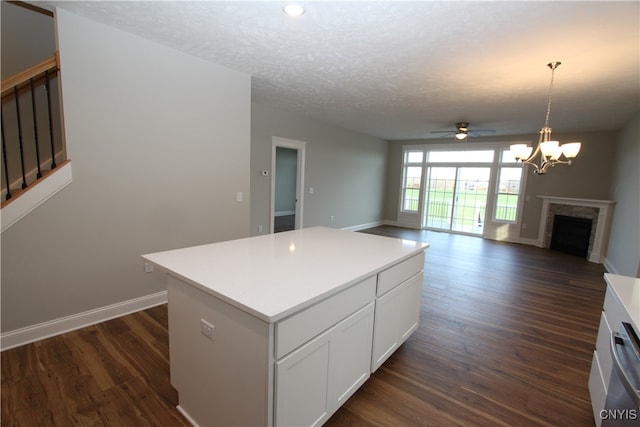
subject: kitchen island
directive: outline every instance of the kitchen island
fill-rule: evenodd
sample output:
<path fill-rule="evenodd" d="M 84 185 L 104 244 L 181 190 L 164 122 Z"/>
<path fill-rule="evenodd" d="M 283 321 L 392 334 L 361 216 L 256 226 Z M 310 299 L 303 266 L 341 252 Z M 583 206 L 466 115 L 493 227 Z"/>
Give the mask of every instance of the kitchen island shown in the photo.
<path fill-rule="evenodd" d="M 421 299 L 425 243 L 319 227 L 303 229 L 145 255 L 143 259 L 167 272 L 171 381 L 179 394 L 179 410 L 195 425 L 207 426 L 254 425 L 320 425 L 330 417 L 409 336 L 418 327 Z"/>

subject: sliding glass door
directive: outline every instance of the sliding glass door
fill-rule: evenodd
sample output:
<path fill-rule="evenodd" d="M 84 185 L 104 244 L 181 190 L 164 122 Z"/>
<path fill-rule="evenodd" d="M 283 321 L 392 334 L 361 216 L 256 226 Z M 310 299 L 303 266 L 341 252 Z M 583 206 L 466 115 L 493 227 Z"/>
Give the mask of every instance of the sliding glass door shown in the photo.
<path fill-rule="evenodd" d="M 428 167 L 427 189 L 428 189 L 424 211 L 423 227 L 475 234 L 482 234 L 485 218 L 488 191 L 491 168 L 465 167 Z"/>

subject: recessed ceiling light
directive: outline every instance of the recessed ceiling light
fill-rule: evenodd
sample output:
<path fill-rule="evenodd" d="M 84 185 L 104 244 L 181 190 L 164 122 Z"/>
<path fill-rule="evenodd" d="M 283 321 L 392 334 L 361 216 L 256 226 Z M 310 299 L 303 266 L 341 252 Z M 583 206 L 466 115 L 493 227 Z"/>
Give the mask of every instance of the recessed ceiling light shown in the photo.
<path fill-rule="evenodd" d="M 289 16 L 294 17 L 304 14 L 304 9 L 300 6 L 296 4 L 289 4 L 283 8 L 284 13 Z"/>

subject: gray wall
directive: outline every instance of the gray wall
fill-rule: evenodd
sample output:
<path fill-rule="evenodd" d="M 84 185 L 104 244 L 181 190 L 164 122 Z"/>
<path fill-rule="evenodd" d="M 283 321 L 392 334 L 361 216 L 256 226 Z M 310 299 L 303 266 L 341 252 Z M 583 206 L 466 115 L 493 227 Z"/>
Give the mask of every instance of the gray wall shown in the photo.
<path fill-rule="evenodd" d="M 529 166 L 527 185 L 525 191 L 525 200 L 522 221 L 527 227 L 520 230 L 520 239 L 537 239 L 542 205 L 542 201 L 536 196 L 561 196 L 565 197 L 608 200 L 611 193 L 615 151 L 618 138 L 617 132 L 591 132 L 567 134 L 554 133 L 554 137 L 562 142 L 581 141 L 583 145 L 580 153 L 571 166 L 561 165 L 552 169 L 544 176 L 535 175 Z M 387 201 L 385 211 L 386 218 L 393 221 L 397 220 L 402 159 L 402 149 L 403 145 L 434 143 L 451 143 L 451 138 L 446 140 L 397 141 L 391 142 L 389 162 L 389 180 L 387 188 Z M 489 142 L 504 142 L 506 147 L 512 141 L 525 142 L 537 137 L 537 134 L 506 137 L 489 137 L 469 139 L 466 143 L 471 147 L 474 143 Z"/>
<path fill-rule="evenodd" d="M 44 204 L 2 234 L 2 279 L 1 300 L 2 332 L 9 331 L 162 291 L 166 286 L 155 274 L 144 274 L 140 254 L 248 236 L 249 232 L 250 76 L 231 70 L 60 10 L 57 17 L 67 149 L 73 168 L 73 182 Z M 236 192 L 244 192 L 244 202 L 236 202 Z"/>
<path fill-rule="evenodd" d="M 0 5 L 1 29 L 2 35 L 0 39 L 2 60 L 1 65 L 1 76 L 3 80 L 53 55 L 55 51 L 54 22 L 52 17 L 32 11 L 3 0 Z"/>
<path fill-rule="evenodd" d="M 251 150 L 251 235 L 260 234 L 258 226 L 262 225 L 262 233 L 268 233 L 271 176 L 261 176 L 260 170 L 271 170 L 271 156 L 272 136 L 306 141 L 306 167 L 304 197 L 303 227 L 322 225 L 338 228 L 352 227 L 381 221 L 383 217 L 384 194 L 386 182 L 386 168 L 387 142 L 330 125 L 299 115 L 287 112 L 253 102 L 252 107 Z M 314 194 L 309 194 L 309 187 L 314 187 Z"/>
<path fill-rule="evenodd" d="M 615 273 L 633 277 L 640 277 L 640 134 L 640 112 L 621 130 L 614 163 L 613 186 L 611 193 L 611 199 L 616 201 L 607 257 L 607 266 Z"/>

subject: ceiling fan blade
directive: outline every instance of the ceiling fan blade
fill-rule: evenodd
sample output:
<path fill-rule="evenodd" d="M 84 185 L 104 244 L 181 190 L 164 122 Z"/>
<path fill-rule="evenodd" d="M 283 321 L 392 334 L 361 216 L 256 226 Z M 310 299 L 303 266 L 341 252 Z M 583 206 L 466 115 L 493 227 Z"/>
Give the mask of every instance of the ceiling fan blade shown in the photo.
<path fill-rule="evenodd" d="M 469 129 L 468 132 L 469 135 L 474 136 L 479 136 L 484 135 L 495 134 L 496 132 L 496 130 L 484 129 Z"/>
<path fill-rule="evenodd" d="M 431 131 L 431 133 L 454 133 L 457 131 L 453 130 L 442 130 L 438 131 Z"/>

